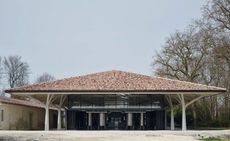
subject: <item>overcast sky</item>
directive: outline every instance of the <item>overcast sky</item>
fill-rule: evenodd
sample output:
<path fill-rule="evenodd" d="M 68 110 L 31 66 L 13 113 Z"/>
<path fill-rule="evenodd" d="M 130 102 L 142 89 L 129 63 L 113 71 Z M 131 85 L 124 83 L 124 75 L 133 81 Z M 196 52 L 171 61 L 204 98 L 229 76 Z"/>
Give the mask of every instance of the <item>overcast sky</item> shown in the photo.
<path fill-rule="evenodd" d="M 33 82 L 37 76 L 44 72 L 48 72 L 58 78 L 62 78 L 95 72 L 115 69 L 136 72 L 151 75 L 153 70 L 151 69 L 152 58 L 156 51 L 160 49 L 164 43 L 166 37 L 167 37 L 176 30 L 183 30 L 192 20 L 201 17 L 201 6 L 207 2 L 204 0 L 112 0 L 25 0 L 0 0 L 0 56 L 19 55 L 29 64 L 31 73 L 31 82 Z"/>

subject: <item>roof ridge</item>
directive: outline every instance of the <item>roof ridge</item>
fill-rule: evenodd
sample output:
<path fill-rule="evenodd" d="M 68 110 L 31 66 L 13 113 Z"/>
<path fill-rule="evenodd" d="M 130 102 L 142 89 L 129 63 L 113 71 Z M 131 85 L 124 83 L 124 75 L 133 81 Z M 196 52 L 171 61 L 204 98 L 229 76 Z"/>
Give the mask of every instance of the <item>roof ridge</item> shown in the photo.
<path fill-rule="evenodd" d="M 13 88 L 9 88 L 8 90 L 20 88 L 25 88 L 29 86 L 34 86 L 50 83 L 60 81 L 71 79 L 76 78 L 87 76 L 93 75 L 101 73 L 109 72 L 113 72 L 118 71 L 123 72 L 125 71 L 115 70 L 109 70 L 107 71 L 103 71 L 92 73 L 85 74 L 83 75 L 73 76 L 65 78 L 57 79 L 58 80 L 53 80 L 45 82 L 34 83 L 32 84 L 22 86 L 18 86 Z"/>

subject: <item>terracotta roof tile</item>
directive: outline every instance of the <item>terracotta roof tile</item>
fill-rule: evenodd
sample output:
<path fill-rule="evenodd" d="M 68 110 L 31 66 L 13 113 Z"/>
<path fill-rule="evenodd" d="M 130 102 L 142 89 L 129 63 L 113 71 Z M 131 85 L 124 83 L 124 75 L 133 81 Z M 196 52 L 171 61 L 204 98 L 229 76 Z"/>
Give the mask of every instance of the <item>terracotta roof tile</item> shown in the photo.
<path fill-rule="evenodd" d="M 59 91 L 62 92 L 66 91 L 67 92 L 101 92 L 105 91 L 112 92 L 124 91 L 128 92 L 149 91 L 156 92 L 160 91 L 164 92 L 165 91 L 217 91 L 223 92 L 227 89 L 218 87 L 199 84 L 176 80 L 169 79 L 165 78 L 150 76 L 135 73 L 113 70 L 112 71 L 108 71 L 96 73 L 80 76 L 74 77 L 48 82 L 36 84 L 21 87 L 17 87 L 13 89 L 6 90 L 6 92 L 49 92 L 55 92 Z"/>
<path fill-rule="evenodd" d="M 45 105 L 41 103 L 36 103 L 24 100 L 17 99 L 8 97 L 0 96 L 0 102 L 3 103 L 11 104 L 15 105 L 19 105 L 28 107 L 32 107 L 45 109 Z M 56 110 L 58 109 L 54 107 L 50 107 L 51 108 L 49 109 Z"/>

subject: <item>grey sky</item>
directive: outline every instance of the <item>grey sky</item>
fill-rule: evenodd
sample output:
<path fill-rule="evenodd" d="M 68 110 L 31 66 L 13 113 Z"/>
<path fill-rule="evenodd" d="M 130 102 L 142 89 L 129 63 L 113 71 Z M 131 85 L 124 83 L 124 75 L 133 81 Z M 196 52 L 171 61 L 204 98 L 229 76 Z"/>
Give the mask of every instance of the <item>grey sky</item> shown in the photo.
<path fill-rule="evenodd" d="M 17 55 L 22 56 L 23 60 L 29 63 L 31 71 L 31 81 L 33 82 L 36 77 L 44 72 L 52 74 L 57 78 L 61 78 L 94 72 L 114 69 L 118 69 L 128 71 L 139 72 L 145 74 L 151 74 L 152 70 L 151 65 L 153 56 L 155 51 L 160 49 L 163 44 L 166 37 L 177 29 L 183 29 L 190 23 L 192 19 L 201 17 L 201 6 L 207 1 L 203 0 L 112 0 L 67 0 L 69 1 L 60 0 L 0 0 L 0 56 Z"/>

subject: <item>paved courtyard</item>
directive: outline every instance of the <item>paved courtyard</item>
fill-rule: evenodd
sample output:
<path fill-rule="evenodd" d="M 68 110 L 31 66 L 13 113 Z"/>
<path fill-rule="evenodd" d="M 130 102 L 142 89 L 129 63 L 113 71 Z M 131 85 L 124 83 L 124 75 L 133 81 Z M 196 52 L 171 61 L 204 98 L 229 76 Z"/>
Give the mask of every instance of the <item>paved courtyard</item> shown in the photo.
<path fill-rule="evenodd" d="M 207 137 L 211 136 L 218 137 L 223 137 L 230 140 L 230 130 L 221 130 L 217 131 L 184 131 L 186 132 L 178 131 L 0 131 L 0 141 L 55 141 L 160 141 L 196 141 L 202 137 Z"/>

